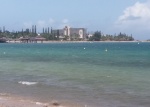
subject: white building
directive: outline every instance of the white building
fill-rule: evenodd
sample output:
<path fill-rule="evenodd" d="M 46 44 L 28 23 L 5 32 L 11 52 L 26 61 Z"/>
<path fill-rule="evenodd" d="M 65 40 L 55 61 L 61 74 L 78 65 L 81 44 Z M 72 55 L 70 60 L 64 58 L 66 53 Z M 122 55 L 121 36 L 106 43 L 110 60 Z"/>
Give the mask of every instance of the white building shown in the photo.
<path fill-rule="evenodd" d="M 54 34 L 59 36 L 62 37 L 68 36 L 68 40 L 74 40 L 78 38 L 78 39 L 83 40 L 86 38 L 86 29 L 84 28 L 72 28 L 68 26 L 64 26 L 66 27 L 62 29 L 53 30 L 53 32 Z"/>

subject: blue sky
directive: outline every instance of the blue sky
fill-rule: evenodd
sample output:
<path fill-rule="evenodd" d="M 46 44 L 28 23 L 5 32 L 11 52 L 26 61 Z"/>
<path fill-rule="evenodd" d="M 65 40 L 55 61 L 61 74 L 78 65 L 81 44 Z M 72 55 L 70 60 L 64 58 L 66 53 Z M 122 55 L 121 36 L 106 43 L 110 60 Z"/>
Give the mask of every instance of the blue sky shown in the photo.
<path fill-rule="evenodd" d="M 98 30 L 103 32 L 105 34 L 118 34 L 119 32 L 126 33 L 129 35 L 132 34 L 135 39 L 143 40 L 148 39 L 150 39 L 150 0 L 0 0 L 0 27 L 1 27 L 5 26 L 7 30 L 11 31 L 14 30 L 19 30 L 29 28 L 33 25 L 37 25 L 38 31 L 41 32 L 43 27 L 52 27 L 56 29 L 58 28 L 62 28 L 67 25 L 71 27 L 86 27 L 89 32 Z"/>

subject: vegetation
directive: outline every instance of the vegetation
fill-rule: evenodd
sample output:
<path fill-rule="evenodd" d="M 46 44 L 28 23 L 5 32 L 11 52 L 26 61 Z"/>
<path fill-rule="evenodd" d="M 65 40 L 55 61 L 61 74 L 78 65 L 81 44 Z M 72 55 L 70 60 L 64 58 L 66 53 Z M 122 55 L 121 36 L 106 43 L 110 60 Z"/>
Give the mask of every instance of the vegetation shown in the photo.
<path fill-rule="evenodd" d="M 86 39 L 90 41 L 133 41 L 134 39 L 131 34 L 129 37 L 127 34 L 123 33 L 120 32 L 117 36 L 116 34 L 114 35 L 107 35 L 109 34 L 105 35 L 100 32 L 102 31 L 97 31 L 92 35 L 94 36 L 88 37 L 87 35 Z M 5 37 L 9 39 L 19 39 L 21 37 L 25 37 L 23 38 L 30 37 L 36 37 L 38 35 L 37 32 L 36 25 L 33 25 L 31 29 L 27 28 L 26 30 L 16 31 L 8 32 L 10 31 L 5 30 L 5 27 L 3 27 L 3 31 L 0 27 L 0 38 Z M 57 41 L 62 40 L 80 41 L 84 40 L 81 38 L 80 38 L 79 34 L 76 34 L 70 35 L 70 37 L 67 35 L 61 35 L 59 31 L 60 30 L 55 30 L 51 29 L 53 28 L 49 29 L 49 27 L 47 28 L 43 28 L 43 32 L 39 34 L 43 37 L 47 39 L 45 40 L 53 40 Z"/>
<path fill-rule="evenodd" d="M 118 35 L 107 35 L 109 34 L 105 35 L 101 35 L 103 34 L 99 31 L 96 31 L 93 36 L 89 38 L 89 41 L 132 41 L 135 39 L 131 36 L 133 35 L 129 36 L 127 34 L 123 33 L 120 32 Z"/>
<path fill-rule="evenodd" d="M 149 41 L 150 41 L 150 39 L 146 40 Z"/>
<path fill-rule="evenodd" d="M 100 31 L 96 31 L 93 36 L 89 38 L 89 41 L 101 41 L 101 39 L 102 35 Z"/>

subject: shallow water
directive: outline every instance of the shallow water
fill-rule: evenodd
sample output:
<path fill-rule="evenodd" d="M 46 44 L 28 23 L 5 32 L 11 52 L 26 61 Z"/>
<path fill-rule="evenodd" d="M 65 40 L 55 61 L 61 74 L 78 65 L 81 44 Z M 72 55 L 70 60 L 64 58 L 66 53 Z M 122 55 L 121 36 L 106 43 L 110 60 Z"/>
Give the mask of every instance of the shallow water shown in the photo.
<path fill-rule="evenodd" d="M 8 93 L 23 96 L 30 97 L 42 101 L 48 101 L 52 99 L 64 100 L 76 102 L 94 107 L 100 107 L 98 106 L 107 107 L 150 107 L 150 78 L 149 80 L 150 72 L 150 43 L 141 43 L 139 44 L 135 42 L 133 43 L 116 43 L 61 43 L 39 44 L 0 44 L 0 93 Z"/>

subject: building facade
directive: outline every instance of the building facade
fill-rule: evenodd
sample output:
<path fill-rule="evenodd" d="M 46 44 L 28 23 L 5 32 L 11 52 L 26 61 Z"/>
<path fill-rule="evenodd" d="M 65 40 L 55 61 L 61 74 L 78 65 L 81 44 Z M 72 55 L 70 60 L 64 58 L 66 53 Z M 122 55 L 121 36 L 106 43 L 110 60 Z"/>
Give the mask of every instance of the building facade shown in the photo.
<path fill-rule="evenodd" d="M 62 29 L 52 30 L 52 31 L 55 36 L 59 36 L 61 40 L 62 39 L 66 39 L 65 38 L 68 40 L 84 40 L 86 37 L 87 32 L 85 28 L 72 28 L 68 26 L 64 26 L 66 27 Z"/>

